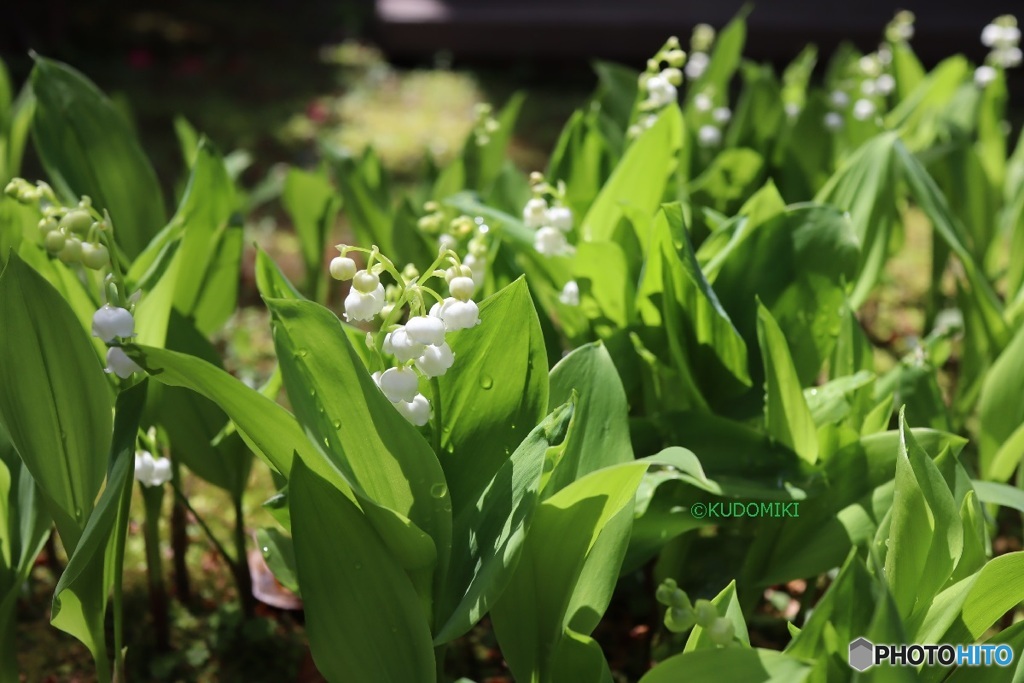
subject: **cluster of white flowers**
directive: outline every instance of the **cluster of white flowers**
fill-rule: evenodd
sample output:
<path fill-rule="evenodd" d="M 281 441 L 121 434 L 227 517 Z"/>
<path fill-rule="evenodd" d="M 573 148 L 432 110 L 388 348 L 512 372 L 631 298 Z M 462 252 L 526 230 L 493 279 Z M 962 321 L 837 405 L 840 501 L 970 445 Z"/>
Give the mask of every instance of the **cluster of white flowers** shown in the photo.
<path fill-rule="evenodd" d="M 975 81 L 982 87 L 995 80 L 995 71 L 993 67 L 1012 68 L 1019 66 L 1022 62 L 1022 52 L 1020 47 L 1021 33 L 1015 17 L 1011 15 L 1003 15 L 984 27 L 981 36 L 981 41 L 985 47 L 990 48 L 986 66 L 980 67 L 975 73 Z"/>
<path fill-rule="evenodd" d="M 90 197 L 83 196 L 76 207 L 65 207 L 58 202 L 50 186 L 41 180 L 34 186 L 22 178 L 13 178 L 5 188 L 5 193 L 22 203 L 37 205 L 43 216 L 38 224 L 39 237 L 45 249 L 66 264 L 78 263 L 91 270 L 103 270 L 110 264 L 109 252 L 100 237 L 109 230 L 109 224 L 93 211 Z"/>
<path fill-rule="evenodd" d="M 704 74 L 710 62 L 709 52 L 715 39 L 715 29 L 707 24 L 698 24 L 694 29 L 691 39 L 691 54 L 685 65 L 685 75 L 692 80 L 697 80 Z"/>
<path fill-rule="evenodd" d="M 697 93 L 693 99 L 693 106 L 697 113 L 695 120 L 697 127 L 697 141 L 700 146 L 705 148 L 716 147 L 722 143 L 722 129 L 732 120 L 732 111 L 726 106 L 716 106 L 711 90 L 707 89 Z"/>
<path fill-rule="evenodd" d="M 148 451 L 138 451 L 135 455 L 135 464 L 134 479 L 147 488 L 161 486 L 171 480 L 172 476 L 170 459 L 164 458 L 156 458 Z"/>
<path fill-rule="evenodd" d="M 534 195 L 526 204 L 523 210 L 523 223 L 534 231 L 534 247 L 538 253 L 547 256 L 567 256 L 574 254 L 575 250 L 566 237 L 573 231 L 574 223 L 572 211 L 561 203 L 565 187 L 554 187 L 545 182 L 541 174 L 535 173 L 530 176 Z M 550 204 L 544 195 L 552 195 L 554 203 Z"/>
<path fill-rule="evenodd" d="M 886 28 L 885 35 L 887 40 L 892 43 L 903 42 L 911 41 L 915 33 L 915 29 L 914 25 L 916 18 L 913 12 L 902 10 L 897 12 Z"/>
<path fill-rule="evenodd" d="M 678 89 L 683 83 L 683 72 L 681 68 L 686 61 L 686 54 L 680 47 L 678 38 L 672 35 L 654 57 L 648 60 L 646 70 L 639 76 L 639 89 L 645 95 L 639 107 L 641 115 L 627 130 L 627 135 L 632 138 L 638 137 L 642 132 L 654 125 L 658 118 L 657 112 L 663 108 L 676 102 L 678 98 Z"/>
<path fill-rule="evenodd" d="M 406 419 L 418 426 L 426 425 L 431 416 L 431 403 L 418 389 L 420 376 L 428 379 L 444 375 L 455 362 L 455 355 L 446 340 L 447 333 L 474 327 L 480 323 L 478 305 L 472 298 L 477 288 L 474 270 L 451 250 L 443 249 L 430 272 L 423 276 L 412 266 L 407 266 L 400 274 L 391 262 L 376 249 L 365 250 L 339 244 L 340 255 L 331 261 L 329 271 L 335 279 L 353 281 L 344 303 L 346 320 L 367 322 L 380 315 L 384 321 L 376 340 L 373 334 L 368 335 L 368 345 L 394 358 L 396 365 L 372 374 L 378 387 Z M 425 285 L 432 277 L 445 278 L 450 295 L 443 298 Z M 347 255 L 350 251 L 370 251 L 367 267 L 362 269 Z M 389 286 L 387 293 L 380 280 L 380 273 L 390 273 L 398 284 Z M 410 314 L 404 325 L 395 323 L 408 303 Z M 438 300 L 427 309 L 425 295 L 432 296 Z M 446 263 L 450 265 L 445 271 L 435 269 Z M 484 265 L 477 261 L 482 276 Z"/>

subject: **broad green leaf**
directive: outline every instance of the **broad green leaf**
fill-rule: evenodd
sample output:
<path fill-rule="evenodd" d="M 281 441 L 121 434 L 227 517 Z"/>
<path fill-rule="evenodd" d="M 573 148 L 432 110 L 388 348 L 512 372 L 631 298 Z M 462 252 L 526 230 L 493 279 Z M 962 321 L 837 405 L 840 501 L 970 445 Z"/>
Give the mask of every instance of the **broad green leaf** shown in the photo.
<path fill-rule="evenodd" d="M 855 374 L 834 379 L 820 386 L 805 389 L 803 393 L 806 404 L 816 427 L 829 423 L 837 422 L 845 418 L 851 410 L 851 396 L 874 380 L 874 375 L 866 371 L 860 371 Z"/>
<path fill-rule="evenodd" d="M 570 403 L 564 403 L 538 425 L 500 468 L 474 505 L 464 507 L 453 521 L 452 561 L 437 609 L 441 624 L 434 639 L 435 644 L 443 644 L 463 635 L 477 623 L 500 596 L 515 569 L 538 503 L 547 450 L 563 441 L 571 419 L 579 411 Z"/>
<path fill-rule="evenodd" d="M 111 437 L 111 392 L 97 356 L 78 319 L 60 294 L 41 276 L 13 253 L 0 277 L 0 315 L 5 331 L 0 337 L 0 418 L 11 440 L 41 490 L 67 549 L 73 553 L 100 488 Z"/>
<path fill-rule="evenodd" d="M 595 94 L 595 98 L 600 105 L 602 112 L 608 116 L 623 130 L 628 126 L 638 95 L 638 83 L 639 73 L 635 70 L 622 65 L 603 61 L 595 61 L 592 66 L 599 80 L 598 90 Z"/>
<path fill-rule="evenodd" d="M 95 207 L 109 211 L 114 224 L 116 241 L 129 257 L 136 256 L 163 225 L 165 220 L 163 197 L 154 171 L 138 143 L 129 124 L 118 109 L 81 73 L 60 62 L 38 57 L 30 79 L 37 100 L 32 128 L 34 145 L 55 189 L 68 199 L 89 195 Z"/>
<path fill-rule="evenodd" d="M 324 250 L 342 202 L 324 174 L 305 171 L 294 167 L 288 170 L 284 183 L 281 201 L 290 217 L 299 240 L 303 259 L 306 269 L 306 287 L 309 292 L 315 292 L 317 283 L 324 279 L 323 266 Z"/>
<path fill-rule="evenodd" d="M 978 404 L 978 444 L 982 476 L 1004 482 L 1010 477 L 1021 456 L 1020 442 L 1024 437 L 1024 401 L 1020 400 L 1021 388 L 1024 384 L 1024 326 L 1020 327 L 1011 342 L 996 360 L 982 382 L 980 398 Z M 1012 442 L 1017 445 L 1016 452 L 1008 447 Z"/>
<path fill-rule="evenodd" d="M 907 427 L 905 418 L 901 411 L 900 422 L 900 445 L 897 459 L 893 508 L 885 558 L 885 575 L 900 615 L 905 619 L 927 608 L 932 598 L 948 580 L 963 550 L 963 533 L 958 507 L 949 488 L 938 469 L 918 443 Z"/>
<path fill-rule="evenodd" d="M 572 275 L 580 289 L 580 300 L 579 309 L 590 321 L 592 327 L 599 337 L 605 337 L 617 330 L 628 326 L 634 317 L 635 284 L 630 277 L 626 254 L 617 243 L 609 242 L 585 242 L 580 244 L 572 264 Z"/>
<path fill-rule="evenodd" d="M 1016 666 L 989 666 L 983 667 L 961 666 L 953 670 L 945 680 L 949 683 L 1019 683 L 1024 677 L 1024 670 L 1017 654 L 1017 661 Z M 986 645 L 994 646 L 1000 644 L 1008 644 L 1014 653 L 1024 652 L 1024 622 L 1018 622 L 985 640 Z"/>
<path fill-rule="evenodd" d="M 118 394 L 113 440 L 106 485 L 86 523 L 81 538 L 55 588 L 51 610 L 51 624 L 77 638 L 92 652 L 99 680 L 109 680 L 110 672 L 104 629 L 108 594 L 115 579 L 113 572 L 119 564 L 116 552 L 124 553 L 124 546 L 114 536 L 127 533 L 129 497 L 133 483 L 135 444 L 146 395 L 146 381 Z"/>
<path fill-rule="evenodd" d="M 777 651 L 762 649 L 730 649 L 703 650 L 684 653 L 667 659 L 644 676 L 639 683 L 673 683 L 683 680 L 706 681 L 742 681 L 746 683 L 799 683 L 808 679 L 812 669 L 810 664 Z"/>
<path fill-rule="evenodd" d="M 679 109 L 670 105 L 660 114 L 657 122 L 640 136 L 628 149 L 581 222 L 579 231 L 585 241 L 604 241 L 612 239 L 618 224 L 623 215 L 622 203 L 627 203 L 653 215 L 661 202 L 669 176 L 675 169 L 677 153 L 682 142 L 683 121 Z M 637 235 L 641 244 L 646 244 L 648 235 Z"/>
<path fill-rule="evenodd" d="M 625 550 L 632 514 L 635 491 L 647 467 L 646 463 L 629 463 L 599 470 L 571 484 L 543 502 L 537 511 L 518 566 L 501 598 L 490 613 L 502 652 L 518 681 L 551 681 L 552 656 L 567 627 L 583 636 L 588 635 L 605 608 Z"/>
<path fill-rule="evenodd" d="M 291 470 L 294 451 L 311 460 L 319 459 L 313 446 L 308 440 L 293 415 L 273 401 L 212 364 L 190 355 L 153 347 L 130 345 L 124 349 L 153 379 L 165 385 L 188 388 L 214 402 L 231 418 L 247 443 L 272 468 L 285 476 Z"/>
<path fill-rule="evenodd" d="M 378 516 L 375 505 L 398 514 L 430 536 L 416 547 L 404 546 L 410 554 L 404 561 L 406 567 L 424 568 L 437 559 L 439 576 L 443 577 L 451 543 L 452 505 L 445 495 L 447 484 L 439 463 L 426 441 L 381 392 L 355 352 L 337 317 L 328 309 L 312 302 L 287 299 L 266 299 L 272 316 L 275 346 L 291 405 L 307 436 L 360 499 L 365 514 L 375 524 L 391 522 L 391 515 Z"/>
<path fill-rule="evenodd" d="M 480 324 L 471 329 L 454 332 L 447 338 L 457 361 L 439 380 L 443 425 L 440 458 L 451 495 L 454 515 L 458 516 L 463 508 L 479 500 L 480 494 L 532 427 L 545 416 L 548 403 L 547 359 L 539 323 L 525 280 L 521 278 L 480 303 Z"/>
<path fill-rule="evenodd" d="M 941 634 L 937 641 L 950 643 L 976 642 L 1002 617 L 1024 599 L 1024 590 L 1019 579 L 1024 567 L 1024 552 L 1012 552 L 992 559 L 972 575 L 947 588 L 935 598 L 933 608 L 925 620 L 924 628 L 929 635 Z M 938 627 L 948 625 L 951 617 L 955 618 L 943 634 Z M 945 611 L 946 621 L 937 621 L 935 617 Z"/>
<path fill-rule="evenodd" d="M 717 609 L 719 616 L 729 619 L 733 623 L 735 638 L 744 647 L 749 648 L 750 644 L 748 631 L 738 596 L 735 579 L 710 601 Z M 702 626 L 696 625 L 691 632 L 684 648 L 684 653 L 705 650 L 714 650 L 718 647 L 710 640 L 710 636 Z"/>
<path fill-rule="evenodd" d="M 392 253 L 391 229 L 393 217 L 389 205 L 384 201 L 382 185 L 375 184 L 372 169 L 366 158 L 359 160 L 335 154 L 332 159 L 337 179 L 338 186 L 343 198 L 344 210 L 360 244 L 377 244 L 383 253 Z"/>
<path fill-rule="evenodd" d="M 278 582 L 290 591 L 301 597 L 301 591 L 298 583 L 294 545 L 291 538 L 278 529 L 274 528 L 261 528 L 256 531 L 256 542 L 262 553 L 264 560 Z"/>
<path fill-rule="evenodd" d="M 798 454 L 802 459 L 813 464 L 818 458 L 818 444 L 814 420 L 803 393 L 785 337 L 772 315 L 762 304 L 758 306 L 758 337 L 765 369 L 765 424 L 768 434 Z"/>
<path fill-rule="evenodd" d="M 613 361 L 606 347 L 598 342 L 575 349 L 551 369 L 549 378 L 550 386 L 549 403 L 556 405 L 567 402 L 575 391 L 577 399 L 571 431 L 564 450 L 545 486 L 545 496 L 553 493 L 585 475 L 604 467 L 633 460 L 633 452 L 629 432 L 627 399 Z"/>
<path fill-rule="evenodd" d="M 304 599 L 307 632 L 313 659 L 320 673 L 331 683 L 353 682 L 378 683 L 435 683 L 435 671 L 428 617 L 409 578 L 391 554 L 373 526 L 353 502 L 339 493 L 335 487 L 312 472 L 301 459 L 297 459 L 291 471 L 289 500 L 297 572 Z"/>

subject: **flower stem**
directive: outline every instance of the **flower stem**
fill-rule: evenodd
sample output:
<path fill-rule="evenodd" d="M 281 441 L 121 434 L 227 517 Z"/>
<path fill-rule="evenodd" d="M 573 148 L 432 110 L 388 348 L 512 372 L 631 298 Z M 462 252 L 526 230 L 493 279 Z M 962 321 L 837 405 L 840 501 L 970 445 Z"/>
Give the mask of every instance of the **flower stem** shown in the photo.
<path fill-rule="evenodd" d="M 442 428 L 443 422 L 441 396 L 439 381 L 437 377 L 432 377 L 430 382 L 431 386 L 433 403 L 433 440 L 435 453 L 440 457 L 442 442 Z"/>
<path fill-rule="evenodd" d="M 163 571 L 159 543 L 159 519 L 163 494 L 162 488 L 151 488 L 143 487 L 143 497 L 145 505 L 144 535 L 149 588 L 150 606 L 154 621 L 156 648 L 159 652 L 169 651 L 169 625 L 168 602 L 163 576 Z"/>
<path fill-rule="evenodd" d="M 113 584 L 113 620 L 114 642 L 114 681 L 119 683 L 125 681 L 124 654 L 123 574 L 124 558 L 129 514 L 134 478 L 130 471 L 124 486 L 119 503 L 115 533 Z M 130 467 L 135 468 L 133 459 Z"/>

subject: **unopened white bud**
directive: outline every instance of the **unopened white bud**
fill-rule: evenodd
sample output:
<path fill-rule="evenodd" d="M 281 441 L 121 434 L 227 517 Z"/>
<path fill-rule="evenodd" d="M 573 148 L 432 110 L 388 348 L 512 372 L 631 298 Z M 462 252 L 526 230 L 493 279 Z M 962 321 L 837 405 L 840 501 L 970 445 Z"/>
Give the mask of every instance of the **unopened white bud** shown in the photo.
<path fill-rule="evenodd" d="M 449 283 L 449 290 L 452 297 L 464 301 L 470 299 L 474 294 L 476 287 L 474 280 L 469 277 L 461 276 L 452 279 Z"/>
<path fill-rule="evenodd" d="M 559 301 L 568 306 L 578 306 L 580 293 L 578 283 L 574 280 L 570 280 L 563 288 L 559 296 Z"/>
<path fill-rule="evenodd" d="M 713 120 L 719 124 L 723 124 L 727 123 L 731 120 L 732 114 L 731 110 L 727 107 L 718 107 L 713 110 L 712 115 Z"/>
<path fill-rule="evenodd" d="M 82 244 L 81 262 L 86 267 L 95 270 L 100 270 L 107 266 L 109 262 L 109 252 L 103 244 L 86 242 Z"/>
<path fill-rule="evenodd" d="M 824 117 L 824 124 L 825 128 L 831 131 L 838 131 L 843 127 L 844 121 L 842 115 L 836 112 L 828 112 Z"/>
<path fill-rule="evenodd" d="M 721 142 L 721 133 L 720 129 L 712 125 L 704 125 L 698 131 L 698 142 L 700 146 L 706 148 L 718 146 Z"/>
<path fill-rule="evenodd" d="M 853 111 L 853 116 L 858 120 L 865 121 L 876 113 L 876 107 L 874 103 L 869 100 L 864 99 L 860 99 L 854 104 Z"/>
<path fill-rule="evenodd" d="M 356 264 L 353 259 L 343 256 L 338 256 L 331 260 L 329 268 L 330 275 L 336 280 L 345 281 L 353 278 L 358 270 Z"/>
<path fill-rule="evenodd" d="M 360 270 L 353 275 L 353 288 L 364 294 L 369 294 L 375 291 L 380 285 L 379 277 L 375 274 L 366 270 Z"/>
<path fill-rule="evenodd" d="M 694 105 L 697 111 L 704 112 L 710 111 L 713 107 L 713 102 L 710 96 L 705 93 L 698 93 L 694 99 Z"/>
<path fill-rule="evenodd" d="M 980 88 L 984 88 L 995 80 L 997 76 L 996 70 L 992 67 L 987 65 L 984 65 L 977 68 L 974 73 L 974 81 L 976 86 Z"/>

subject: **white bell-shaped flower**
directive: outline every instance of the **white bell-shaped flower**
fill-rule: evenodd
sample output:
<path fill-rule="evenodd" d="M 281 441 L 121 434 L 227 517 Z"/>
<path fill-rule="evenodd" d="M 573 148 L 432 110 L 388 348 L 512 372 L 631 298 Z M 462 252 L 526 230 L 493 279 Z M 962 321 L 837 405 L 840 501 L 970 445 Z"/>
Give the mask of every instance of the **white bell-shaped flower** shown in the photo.
<path fill-rule="evenodd" d="M 541 228 L 535 233 L 534 240 L 534 246 L 537 252 L 546 256 L 556 256 L 567 255 L 573 253 L 574 249 L 567 241 L 564 233 L 556 228 L 547 226 Z"/>
<path fill-rule="evenodd" d="M 719 124 L 723 124 L 727 123 L 731 120 L 732 114 L 731 110 L 727 107 L 718 107 L 713 110 L 712 115 L 713 120 Z"/>
<path fill-rule="evenodd" d="M 463 261 L 463 265 L 468 266 L 471 272 L 474 284 L 478 287 L 483 286 L 486 275 L 487 262 L 485 258 L 481 256 L 479 257 L 473 254 L 468 254 Z"/>
<path fill-rule="evenodd" d="M 547 210 L 547 225 L 558 228 L 564 232 L 568 232 L 572 230 L 573 226 L 573 216 L 571 211 L 568 207 L 562 206 L 553 206 Z"/>
<path fill-rule="evenodd" d="M 659 108 L 676 101 L 677 97 L 677 89 L 667 78 L 660 74 L 652 76 L 645 81 L 645 85 L 648 95 L 647 100 L 652 107 Z"/>
<path fill-rule="evenodd" d="M 986 65 L 984 65 L 977 68 L 974 73 L 974 81 L 976 86 L 980 88 L 984 88 L 996 79 L 997 73 L 993 67 Z"/>
<path fill-rule="evenodd" d="M 832 106 L 837 109 L 845 108 L 849 103 L 849 96 L 845 91 L 839 90 L 834 90 L 829 96 L 829 100 Z"/>
<path fill-rule="evenodd" d="M 453 297 L 463 301 L 469 300 L 475 292 L 476 286 L 474 279 L 468 277 L 460 276 L 452 279 L 449 283 L 449 291 Z"/>
<path fill-rule="evenodd" d="M 702 52 L 694 52 L 687 61 L 684 68 L 685 73 L 688 78 L 695 80 L 701 77 L 709 65 L 710 59 L 706 53 Z"/>
<path fill-rule="evenodd" d="M 410 337 L 406 328 L 402 326 L 387 334 L 383 343 L 383 348 L 384 352 L 394 356 L 402 363 L 415 359 L 423 353 L 425 345 L 415 341 Z"/>
<path fill-rule="evenodd" d="M 94 313 L 92 324 L 92 335 L 101 339 L 106 343 L 110 343 L 116 338 L 131 338 L 134 334 L 134 320 L 132 314 L 126 309 L 105 304 Z"/>
<path fill-rule="evenodd" d="M 570 306 L 578 306 L 580 293 L 578 284 L 575 280 L 571 280 L 565 284 L 559 296 L 560 303 Z"/>
<path fill-rule="evenodd" d="M 171 480 L 172 476 L 170 459 L 165 458 L 159 458 L 154 461 L 152 474 L 149 486 L 161 486 Z"/>
<path fill-rule="evenodd" d="M 332 277 L 337 280 L 344 281 L 351 279 L 355 276 L 357 269 L 356 263 L 353 259 L 343 256 L 338 256 L 331 260 L 329 267 L 329 271 Z"/>
<path fill-rule="evenodd" d="M 855 102 L 853 109 L 853 116 L 858 120 L 862 121 L 866 120 L 875 114 L 876 110 L 876 106 L 872 101 L 864 99 L 860 99 Z"/>
<path fill-rule="evenodd" d="M 405 326 L 405 329 L 409 337 L 415 342 L 420 344 L 437 346 L 444 343 L 445 335 L 445 327 L 443 322 L 439 318 L 428 316 L 417 316 L 409 319 Z"/>
<path fill-rule="evenodd" d="M 992 61 L 1003 68 L 1013 68 L 1020 65 L 1024 56 L 1020 48 L 1013 46 L 1012 47 L 1000 48 L 993 51 L 990 56 Z"/>
<path fill-rule="evenodd" d="M 532 229 L 540 228 L 545 223 L 548 206 L 546 201 L 542 198 L 538 197 L 534 197 L 529 200 L 523 210 L 523 219 L 525 224 Z"/>
<path fill-rule="evenodd" d="M 427 346 L 422 355 L 415 360 L 416 367 L 427 377 L 435 377 L 442 376 L 454 364 L 454 355 L 450 347 L 446 342 L 438 346 Z"/>
<path fill-rule="evenodd" d="M 836 112 L 828 112 L 824 117 L 824 125 L 827 130 L 835 132 L 839 130 L 843 127 L 844 121 L 842 115 Z"/>
<path fill-rule="evenodd" d="M 697 94 L 693 100 L 695 108 L 700 112 L 707 112 L 712 110 L 713 106 L 713 101 L 710 96 L 703 92 Z"/>
<path fill-rule="evenodd" d="M 424 426 L 429 422 L 431 415 L 431 407 L 429 401 L 421 394 L 416 394 L 411 401 L 403 401 L 395 402 L 394 404 L 399 413 L 407 420 L 414 425 L 419 426 Z"/>
<path fill-rule="evenodd" d="M 147 451 L 140 451 L 135 453 L 135 460 L 134 479 L 147 486 L 152 478 L 155 462 L 151 453 Z"/>
<path fill-rule="evenodd" d="M 709 148 L 718 146 L 721 142 L 721 130 L 715 126 L 711 125 L 704 125 L 698 131 L 698 142 L 701 147 Z"/>
<path fill-rule="evenodd" d="M 136 372 L 142 372 L 142 368 L 135 363 L 132 359 L 128 357 L 120 347 L 110 347 L 107 352 L 106 357 L 107 365 L 105 372 L 114 374 L 122 379 L 126 379 Z"/>
<path fill-rule="evenodd" d="M 895 85 L 895 78 L 890 74 L 881 74 L 875 81 L 875 88 L 876 92 L 882 95 L 888 95 L 893 92 Z"/>
<path fill-rule="evenodd" d="M 479 310 L 477 305 L 473 300 L 462 301 L 450 296 L 441 303 L 436 304 L 431 308 L 430 315 L 439 318 L 444 321 L 446 328 L 450 331 L 454 331 L 471 328 L 479 324 Z"/>
<path fill-rule="evenodd" d="M 384 289 L 382 285 L 378 284 L 375 290 L 365 293 L 353 287 L 344 301 L 346 321 L 369 321 L 383 309 L 386 302 Z"/>
<path fill-rule="evenodd" d="M 401 401 L 412 401 L 418 390 L 418 378 L 415 372 L 408 368 L 400 367 L 398 368 L 390 368 L 384 371 L 379 378 L 378 385 L 388 399 L 393 403 Z"/>

